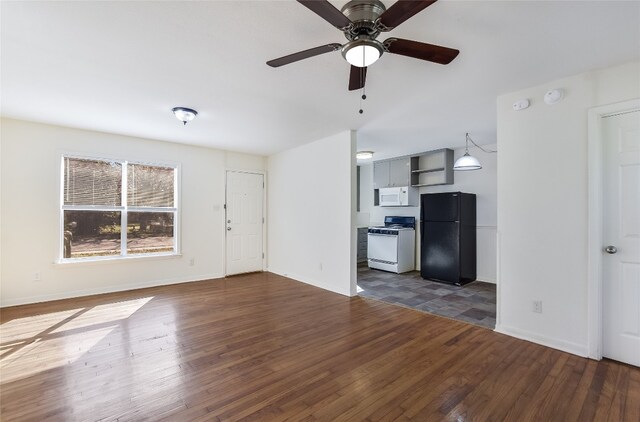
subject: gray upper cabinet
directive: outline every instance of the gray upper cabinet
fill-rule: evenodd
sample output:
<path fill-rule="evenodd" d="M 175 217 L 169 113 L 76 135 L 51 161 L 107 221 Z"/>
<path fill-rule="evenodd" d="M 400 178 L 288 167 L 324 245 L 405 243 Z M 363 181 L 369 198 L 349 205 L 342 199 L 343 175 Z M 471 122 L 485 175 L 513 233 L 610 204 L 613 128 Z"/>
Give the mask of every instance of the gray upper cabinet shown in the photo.
<path fill-rule="evenodd" d="M 403 187 L 407 186 L 416 188 L 425 186 L 446 185 L 454 183 L 453 162 L 454 153 L 453 149 L 443 149 L 425 152 L 417 155 L 389 159 L 382 161 L 377 161 L 373 163 L 374 181 L 374 190 L 390 187 Z M 374 191 L 374 205 L 378 205 L 378 196 Z"/>
<path fill-rule="evenodd" d="M 377 189 L 389 187 L 395 187 L 410 186 L 411 170 L 411 160 L 408 156 L 407 158 L 394 159 L 390 160 L 374 162 L 374 189 Z"/>
<path fill-rule="evenodd" d="M 379 161 L 373 163 L 374 181 L 373 185 L 374 189 L 384 188 L 389 186 L 389 180 L 390 170 L 389 161 Z"/>
<path fill-rule="evenodd" d="M 410 168 L 411 161 L 409 157 L 405 158 L 398 159 L 389 161 L 389 186 L 394 187 L 410 186 L 411 166 Z"/>
<path fill-rule="evenodd" d="M 420 155 L 411 157 L 411 186 L 416 187 L 454 184 L 453 162 L 454 153 L 452 149 L 442 149 L 433 151 L 426 152 Z"/>

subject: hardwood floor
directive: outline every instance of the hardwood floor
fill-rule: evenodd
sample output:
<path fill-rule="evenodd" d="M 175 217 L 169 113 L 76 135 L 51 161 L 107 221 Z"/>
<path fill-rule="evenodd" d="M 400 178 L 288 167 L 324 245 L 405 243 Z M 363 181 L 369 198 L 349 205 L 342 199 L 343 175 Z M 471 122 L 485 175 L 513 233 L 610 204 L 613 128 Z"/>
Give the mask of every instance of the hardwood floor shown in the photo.
<path fill-rule="evenodd" d="M 330 421 L 395 420 L 437 421 L 445 420 L 546 421 L 640 421 L 640 369 L 610 361 L 595 362 L 467 324 L 360 297 L 348 298 L 267 273 L 1 309 L 0 314 L 0 376 L 1 420 L 6 421 L 189 420 Z"/>

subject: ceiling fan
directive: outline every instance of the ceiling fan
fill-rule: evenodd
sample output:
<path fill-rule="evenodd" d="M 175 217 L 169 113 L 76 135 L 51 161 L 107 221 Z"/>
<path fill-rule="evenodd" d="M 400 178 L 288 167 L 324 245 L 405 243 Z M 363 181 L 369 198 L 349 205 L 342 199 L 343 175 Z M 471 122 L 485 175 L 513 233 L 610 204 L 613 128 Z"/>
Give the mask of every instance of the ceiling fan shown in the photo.
<path fill-rule="evenodd" d="M 333 43 L 313 48 L 268 61 L 267 66 L 278 67 L 329 52 L 340 50 L 344 58 L 351 64 L 349 90 L 357 90 L 364 87 L 367 67 L 376 61 L 385 52 L 411 57 L 441 64 L 448 64 L 459 54 L 459 50 L 405 39 L 389 38 L 382 42 L 375 39 L 383 32 L 388 32 L 438 0 L 399 0 L 387 9 L 380 0 L 351 0 L 340 11 L 326 0 L 296 0 L 300 3 L 343 32 L 348 41 L 345 45 Z"/>

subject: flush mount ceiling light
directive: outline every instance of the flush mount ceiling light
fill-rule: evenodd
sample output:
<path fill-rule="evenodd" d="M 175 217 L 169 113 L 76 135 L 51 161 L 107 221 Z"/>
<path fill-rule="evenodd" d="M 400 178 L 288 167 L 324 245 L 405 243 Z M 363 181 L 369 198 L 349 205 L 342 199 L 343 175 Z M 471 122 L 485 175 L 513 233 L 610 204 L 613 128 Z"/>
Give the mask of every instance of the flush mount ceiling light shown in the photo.
<path fill-rule="evenodd" d="M 378 60 L 384 52 L 384 46 L 379 41 L 366 37 L 360 37 L 349 42 L 344 45 L 341 50 L 343 57 L 352 65 L 358 67 L 365 67 L 369 66 Z"/>
<path fill-rule="evenodd" d="M 190 108 L 182 107 L 174 107 L 172 110 L 177 119 L 183 122 L 184 126 L 188 122 L 192 121 L 196 117 L 198 113 L 196 110 Z"/>
<path fill-rule="evenodd" d="M 373 151 L 359 151 L 358 153 L 357 151 L 356 158 L 359 159 L 371 159 L 373 156 Z"/>
<path fill-rule="evenodd" d="M 468 133 L 466 133 L 466 142 L 465 153 L 462 157 L 458 158 L 454 164 L 453 169 L 457 171 L 465 171 L 478 170 L 482 168 L 482 166 L 478 159 L 470 155 L 468 151 L 468 146 L 469 140 L 474 145 L 483 151 L 489 153 L 493 153 L 498 152 L 484 149 L 478 145 L 470 138 Z"/>

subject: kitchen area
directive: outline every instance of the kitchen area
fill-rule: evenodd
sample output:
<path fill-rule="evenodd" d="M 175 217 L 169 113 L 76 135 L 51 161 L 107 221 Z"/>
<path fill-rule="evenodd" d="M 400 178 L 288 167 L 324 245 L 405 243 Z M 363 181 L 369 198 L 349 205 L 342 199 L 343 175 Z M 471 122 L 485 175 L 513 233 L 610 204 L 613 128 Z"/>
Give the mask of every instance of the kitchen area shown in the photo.
<path fill-rule="evenodd" d="M 494 145 L 473 152 L 480 159 L 473 171 L 453 169 L 468 158 L 465 149 L 452 150 L 447 148 L 378 160 L 372 157 L 358 159 L 358 269 L 357 274 L 358 294 L 363 297 L 386 302 L 492 329 L 495 327 L 496 303 L 496 245 L 497 241 L 496 214 L 497 203 L 496 186 L 497 156 Z"/>

